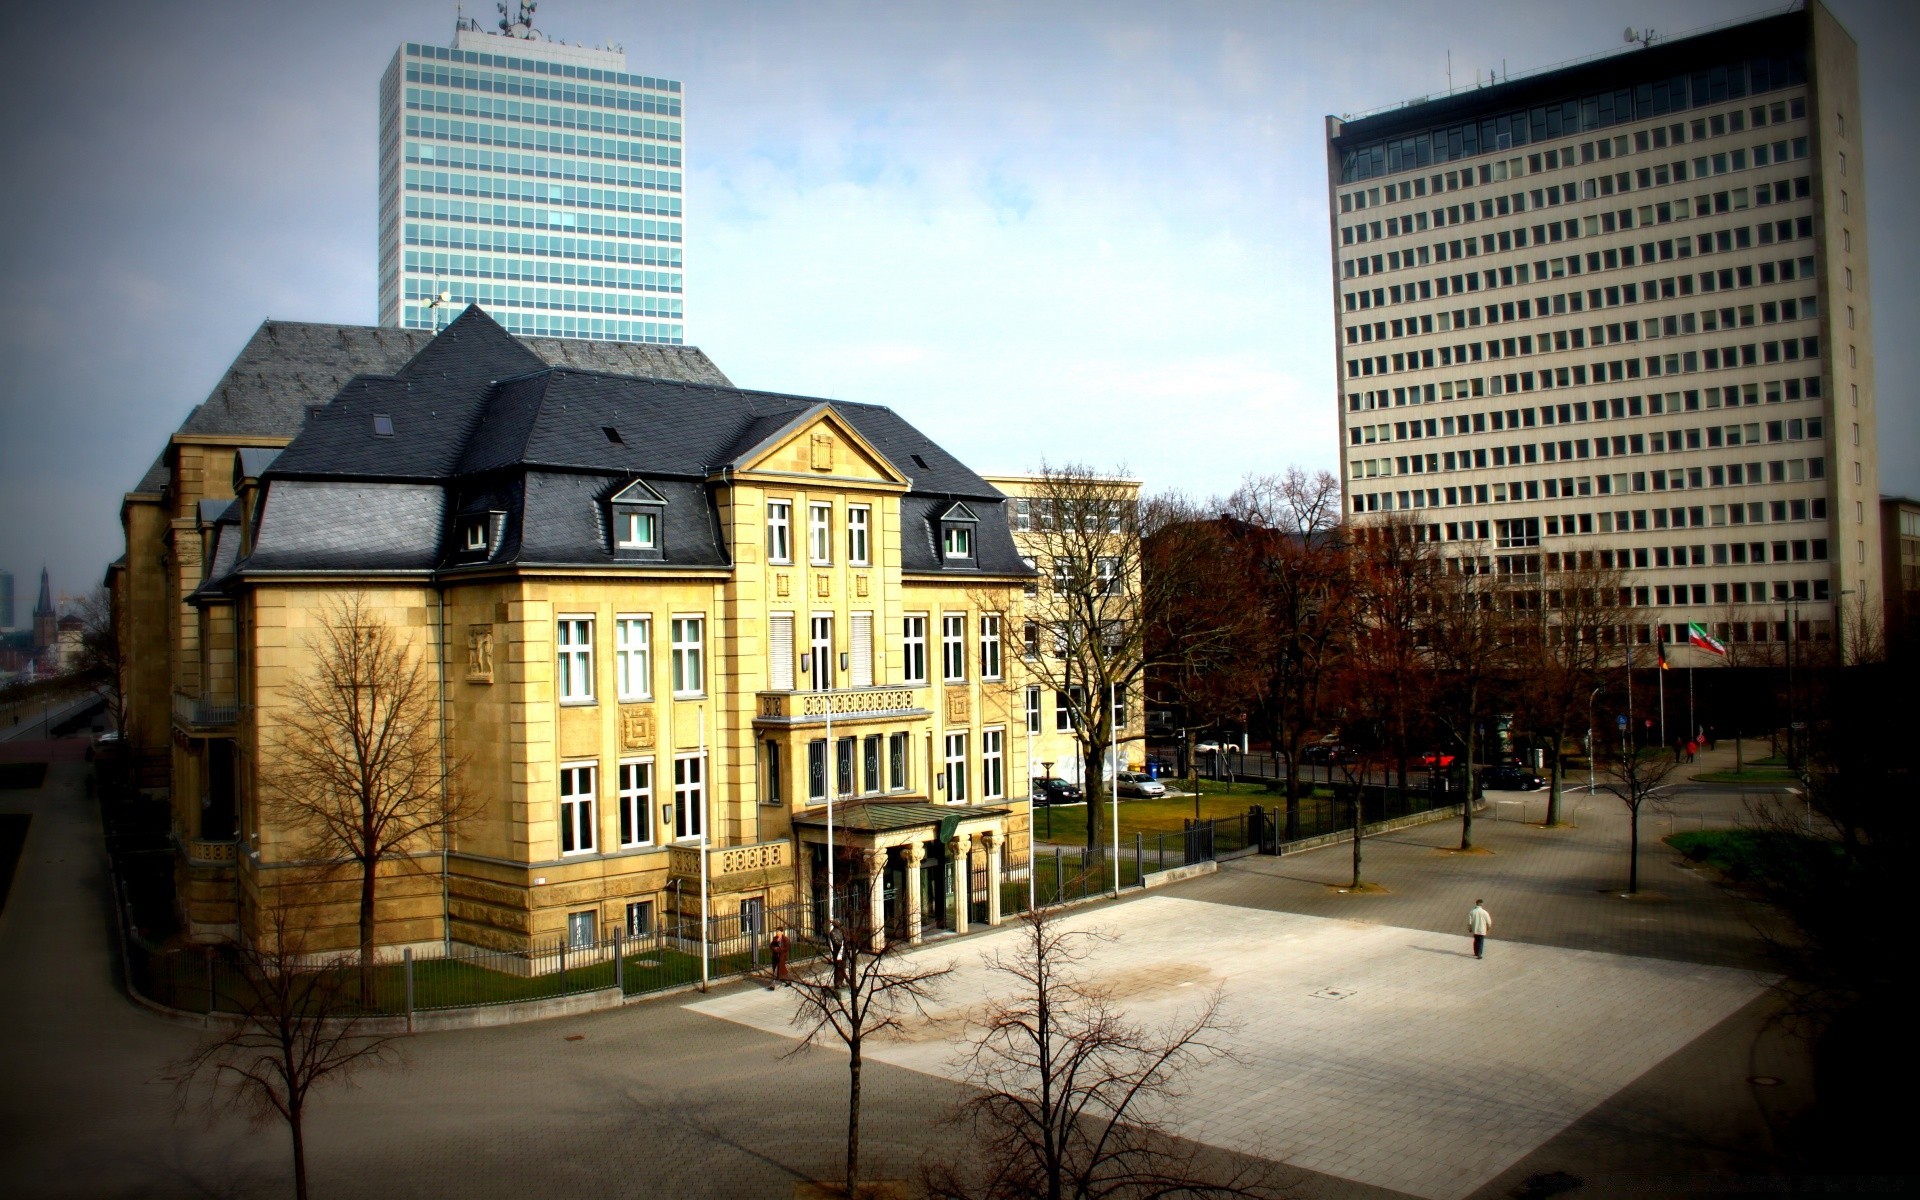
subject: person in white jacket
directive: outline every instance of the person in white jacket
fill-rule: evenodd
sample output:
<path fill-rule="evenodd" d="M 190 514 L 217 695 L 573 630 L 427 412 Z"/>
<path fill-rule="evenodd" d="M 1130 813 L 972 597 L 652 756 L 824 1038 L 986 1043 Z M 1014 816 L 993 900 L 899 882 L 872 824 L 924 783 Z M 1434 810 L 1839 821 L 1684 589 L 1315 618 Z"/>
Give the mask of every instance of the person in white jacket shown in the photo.
<path fill-rule="evenodd" d="M 1472 935 L 1474 958 L 1480 959 L 1484 958 L 1484 943 L 1492 924 L 1490 913 L 1485 909 L 1483 900 L 1477 900 L 1468 915 L 1469 928 Z"/>

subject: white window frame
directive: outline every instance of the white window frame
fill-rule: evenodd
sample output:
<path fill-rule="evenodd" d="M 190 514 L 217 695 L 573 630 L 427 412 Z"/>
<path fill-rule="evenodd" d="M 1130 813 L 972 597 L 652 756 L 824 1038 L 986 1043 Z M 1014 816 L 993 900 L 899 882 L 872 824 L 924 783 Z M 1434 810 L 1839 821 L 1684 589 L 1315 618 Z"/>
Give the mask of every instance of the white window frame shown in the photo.
<path fill-rule="evenodd" d="M 929 614 L 924 613 L 904 614 L 903 626 L 902 683 L 912 685 L 923 685 L 929 682 L 927 670 L 927 639 Z"/>
<path fill-rule="evenodd" d="M 1005 729 L 997 726 L 982 729 L 982 753 L 981 798 L 989 801 L 1004 798 Z"/>
<path fill-rule="evenodd" d="M 659 516 L 656 512 L 622 508 L 615 513 L 617 526 L 616 549 L 652 549 L 657 547 Z M 641 536 L 638 528 L 644 522 L 646 534 Z"/>
<path fill-rule="evenodd" d="M 1068 692 L 1056 690 L 1056 732 L 1073 732 L 1077 727 L 1077 720 L 1071 697 Z M 1084 690 L 1076 684 L 1070 691 L 1084 695 Z"/>
<path fill-rule="evenodd" d="M 592 854 L 597 850 L 597 763 L 592 761 L 561 763 L 557 784 L 559 829 L 558 841 L 561 856 Z"/>
<path fill-rule="evenodd" d="M 1030 734 L 1038 734 L 1042 732 L 1042 711 L 1041 688 L 1037 685 L 1028 685 L 1025 689 L 1025 705 L 1026 731 Z"/>
<path fill-rule="evenodd" d="M 970 560 L 974 559 L 973 544 L 973 526 L 968 523 L 947 523 L 943 528 L 942 547 L 942 560 Z"/>
<path fill-rule="evenodd" d="M 905 732 L 894 732 L 887 736 L 887 791 L 899 792 L 911 790 L 911 737 Z"/>
<path fill-rule="evenodd" d="M 867 505 L 849 505 L 847 511 L 848 560 L 851 565 L 860 566 L 871 565 L 870 552 L 871 507 Z"/>
<path fill-rule="evenodd" d="M 650 900 L 630 901 L 625 904 L 624 928 L 628 937 L 647 937 L 652 935 L 655 918 L 654 901 Z"/>
<path fill-rule="evenodd" d="M 998 680 L 1002 678 L 1002 616 L 996 613 L 984 613 L 979 616 L 979 658 L 980 676 L 982 680 Z"/>
<path fill-rule="evenodd" d="M 570 912 L 567 917 L 567 944 L 570 949 L 589 949 L 598 943 L 598 914 L 596 910 L 589 909 Z"/>
<path fill-rule="evenodd" d="M 782 744 L 777 740 L 769 738 L 761 742 L 760 768 L 761 772 L 760 800 L 764 805 L 777 806 L 783 803 L 784 795 L 782 768 Z"/>
<path fill-rule="evenodd" d="M 489 536 L 489 521 L 478 519 L 467 521 L 465 525 L 464 549 L 468 551 L 481 551 L 488 548 Z"/>
<path fill-rule="evenodd" d="M 593 614 L 559 614 L 556 623 L 556 666 L 555 693 L 560 703 L 585 705 L 595 703 L 594 626 L 595 619 Z"/>
<path fill-rule="evenodd" d="M 620 759 L 617 765 L 617 791 L 618 813 L 622 825 L 628 834 L 638 832 L 643 836 L 633 837 L 621 836 L 619 842 L 621 849 L 654 845 L 654 818 L 653 757 Z"/>
<path fill-rule="evenodd" d="M 675 614 L 670 619 L 673 696 L 678 697 L 697 697 L 705 694 L 704 680 L 705 614 Z M 683 630 L 690 624 L 697 636 L 689 642 L 682 639 Z M 690 677 L 696 685 L 690 689 L 682 685 Z M 686 669 L 690 663 L 692 668 L 691 673 Z"/>
<path fill-rule="evenodd" d="M 616 688 L 618 699 L 625 701 L 640 701 L 651 699 L 651 616 L 646 614 L 616 614 L 614 621 L 615 630 Z M 636 640 L 634 635 L 636 628 L 639 632 Z"/>
<path fill-rule="evenodd" d="M 700 751 L 674 755 L 673 805 L 674 841 L 684 843 L 699 841 L 705 817 L 704 794 L 705 783 L 704 756 Z"/>
<path fill-rule="evenodd" d="M 875 681 L 873 667 L 873 612 L 855 612 L 850 614 L 849 633 L 849 652 L 850 656 L 849 687 L 872 687 Z"/>
<path fill-rule="evenodd" d="M 943 683 L 961 683 L 966 681 L 966 615 L 962 613 L 942 614 L 942 645 Z"/>
<path fill-rule="evenodd" d="M 791 563 L 792 500 L 768 500 L 767 505 L 767 553 L 769 563 Z"/>
<path fill-rule="evenodd" d="M 830 691 L 836 686 L 835 637 L 835 615 L 831 612 L 815 612 L 809 615 L 809 685 L 813 691 Z"/>
<path fill-rule="evenodd" d="M 831 532 L 833 505 L 829 502 L 808 502 L 809 563 L 817 566 L 832 565 L 831 553 L 832 541 Z"/>
<path fill-rule="evenodd" d="M 944 776 L 945 780 L 945 800 L 949 803 L 964 803 L 967 799 L 967 731 L 949 731 L 944 738 L 945 756 Z"/>

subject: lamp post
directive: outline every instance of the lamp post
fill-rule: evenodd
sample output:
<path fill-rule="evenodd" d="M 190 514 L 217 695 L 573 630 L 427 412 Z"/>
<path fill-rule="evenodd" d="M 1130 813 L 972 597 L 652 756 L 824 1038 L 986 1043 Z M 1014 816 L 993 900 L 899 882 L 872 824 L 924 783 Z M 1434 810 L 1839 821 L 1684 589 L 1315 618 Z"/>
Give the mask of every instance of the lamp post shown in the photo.
<path fill-rule="evenodd" d="M 1590 692 L 1589 703 L 1589 721 L 1587 729 L 1587 743 L 1586 747 L 1589 766 L 1589 796 L 1593 795 L 1595 791 L 1594 759 L 1595 753 L 1594 707 L 1597 696 L 1602 687 L 1597 686 Z"/>

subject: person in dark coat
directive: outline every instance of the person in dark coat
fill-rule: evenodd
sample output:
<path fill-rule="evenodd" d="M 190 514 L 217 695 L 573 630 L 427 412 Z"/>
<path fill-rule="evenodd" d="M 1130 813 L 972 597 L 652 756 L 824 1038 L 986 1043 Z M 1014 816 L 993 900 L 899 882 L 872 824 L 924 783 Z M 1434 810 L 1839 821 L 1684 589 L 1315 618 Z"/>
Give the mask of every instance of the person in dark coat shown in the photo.
<path fill-rule="evenodd" d="M 778 985 L 787 981 L 787 966 L 790 949 L 790 942 L 785 931 L 777 931 L 771 941 L 771 953 L 773 965 L 773 981 L 769 985 L 769 990 L 773 990 Z"/>

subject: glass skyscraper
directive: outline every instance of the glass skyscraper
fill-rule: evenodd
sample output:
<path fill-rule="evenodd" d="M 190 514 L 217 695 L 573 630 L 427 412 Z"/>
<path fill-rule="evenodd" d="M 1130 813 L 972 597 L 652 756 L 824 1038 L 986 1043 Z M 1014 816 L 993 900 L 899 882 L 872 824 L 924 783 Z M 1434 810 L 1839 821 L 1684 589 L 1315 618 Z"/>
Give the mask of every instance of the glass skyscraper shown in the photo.
<path fill-rule="evenodd" d="M 380 84 L 379 318 L 383 325 L 428 329 L 444 326 L 469 303 L 477 303 L 513 334 L 683 344 L 683 120 L 680 82 L 626 73 L 626 54 L 481 31 L 468 23 L 449 47 L 408 43 L 398 49 Z"/>

